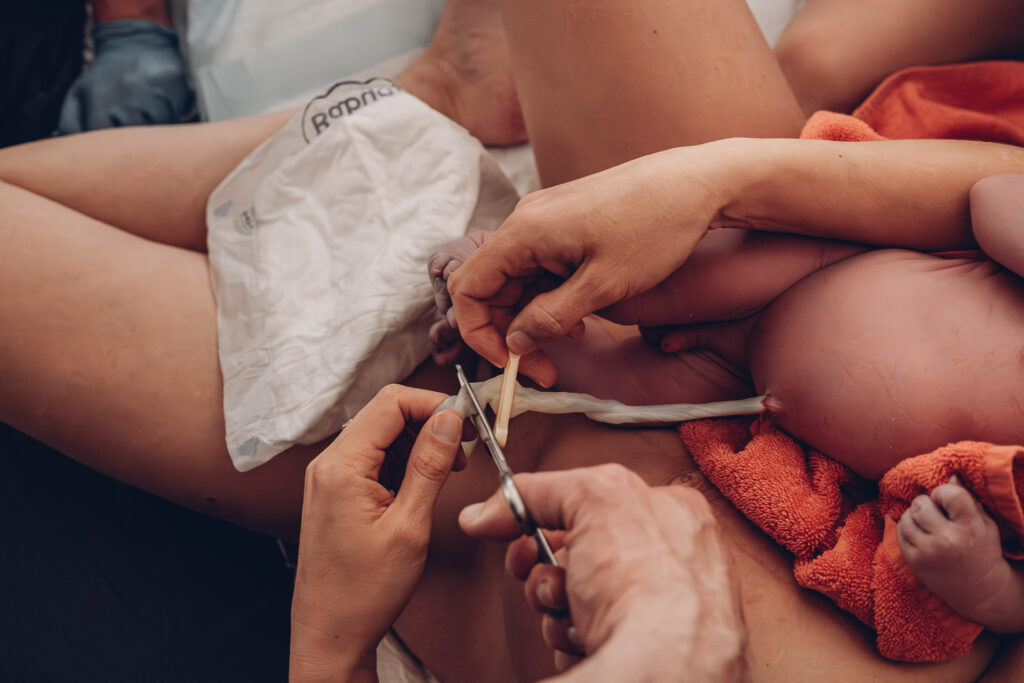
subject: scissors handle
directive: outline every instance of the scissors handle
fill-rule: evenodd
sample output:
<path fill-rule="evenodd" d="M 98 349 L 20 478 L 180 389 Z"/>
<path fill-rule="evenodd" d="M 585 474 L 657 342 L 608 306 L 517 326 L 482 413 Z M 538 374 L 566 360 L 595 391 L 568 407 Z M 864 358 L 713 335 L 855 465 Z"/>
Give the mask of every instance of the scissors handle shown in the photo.
<path fill-rule="evenodd" d="M 538 528 L 529 514 L 518 488 L 510 474 L 500 476 L 500 485 L 503 495 L 522 530 L 524 535 L 531 536 L 534 540 L 538 550 L 538 561 L 554 566 L 559 566 L 550 545 L 542 531 Z"/>

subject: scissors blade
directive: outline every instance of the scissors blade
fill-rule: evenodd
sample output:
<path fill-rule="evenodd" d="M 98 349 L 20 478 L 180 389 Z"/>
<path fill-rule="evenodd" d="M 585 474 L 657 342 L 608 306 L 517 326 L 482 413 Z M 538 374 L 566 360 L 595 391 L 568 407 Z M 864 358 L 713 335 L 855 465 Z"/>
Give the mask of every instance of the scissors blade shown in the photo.
<path fill-rule="evenodd" d="M 502 449 L 498 443 L 489 424 L 483 409 L 477 397 L 460 364 L 455 365 L 460 386 L 465 388 L 472 404 L 475 415 L 475 422 L 480 436 L 488 452 L 498 469 L 500 477 L 511 477 L 512 473 Z"/>
<path fill-rule="evenodd" d="M 558 566 L 550 545 L 543 533 L 535 524 L 515 483 L 512 472 L 487 420 L 482 407 L 460 364 L 456 364 L 457 377 L 461 387 L 465 388 L 474 410 L 474 422 L 487 450 L 498 470 L 500 487 L 506 501 L 525 534 L 532 537 L 538 549 L 538 559 L 543 563 Z"/>

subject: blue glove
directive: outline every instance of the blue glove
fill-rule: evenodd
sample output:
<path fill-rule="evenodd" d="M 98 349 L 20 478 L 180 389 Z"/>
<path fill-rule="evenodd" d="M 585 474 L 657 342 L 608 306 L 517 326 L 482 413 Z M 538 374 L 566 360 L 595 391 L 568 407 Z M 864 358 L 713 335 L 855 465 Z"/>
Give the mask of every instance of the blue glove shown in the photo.
<path fill-rule="evenodd" d="M 185 64 L 178 48 L 177 37 L 173 30 L 148 20 L 128 19 L 97 24 L 92 30 L 95 57 L 72 86 L 63 103 L 59 122 L 58 135 L 117 126 L 178 123 L 193 115 L 193 95 L 189 86 Z"/>

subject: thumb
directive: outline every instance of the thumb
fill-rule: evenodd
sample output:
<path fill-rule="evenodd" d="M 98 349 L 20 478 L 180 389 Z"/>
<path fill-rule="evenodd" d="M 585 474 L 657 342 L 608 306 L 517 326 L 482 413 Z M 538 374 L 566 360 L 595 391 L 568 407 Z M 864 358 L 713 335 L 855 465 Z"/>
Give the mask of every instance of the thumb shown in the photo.
<path fill-rule="evenodd" d="M 463 420 L 455 411 L 446 409 L 432 416 L 422 428 L 410 454 L 401 486 L 391 507 L 403 518 L 414 524 L 429 523 L 435 501 L 452 468 L 460 448 L 463 432 Z"/>
<path fill-rule="evenodd" d="M 591 264 L 586 264 L 558 287 L 536 296 L 529 302 L 510 324 L 506 338 L 506 344 L 509 351 L 522 355 L 526 355 L 538 349 L 549 340 L 567 335 L 578 326 L 584 317 L 595 310 L 608 306 L 625 298 L 628 283 L 619 281 L 614 272 L 599 272 L 606 269 L 597 268 Z"/>

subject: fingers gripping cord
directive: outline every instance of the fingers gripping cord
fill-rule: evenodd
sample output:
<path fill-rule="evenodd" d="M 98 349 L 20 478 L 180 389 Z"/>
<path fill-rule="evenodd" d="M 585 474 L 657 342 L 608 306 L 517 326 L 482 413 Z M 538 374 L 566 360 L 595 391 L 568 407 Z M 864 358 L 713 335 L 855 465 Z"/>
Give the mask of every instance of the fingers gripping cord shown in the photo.
<path fill-rule="evenodd" d="M 672 404 L 645 406 L 630 406 L 614 400 L 599 399 L 588 394 L 564 392 L 552 392 L 526 388 L 516 383 L 511 418 L 526 412 L 538 412 L 552 414 L 582 413 L 593 420 L 609 424 L 623 424 L 647 422 L 660 422 L 671 423 L 713 417 L 759 414 L 765 412 L 764 395 L 746 399 L 700 404 Z M 482 404 L 496 410 L 503 376 L 499 375 L 485 381 L 472 383 L 473 389 Z M 464 387 L 459 393 L 446 399 L 437 410 L 453 409 L 466 419 L 471 413 L 472 409 L 467 391 Z"/>

